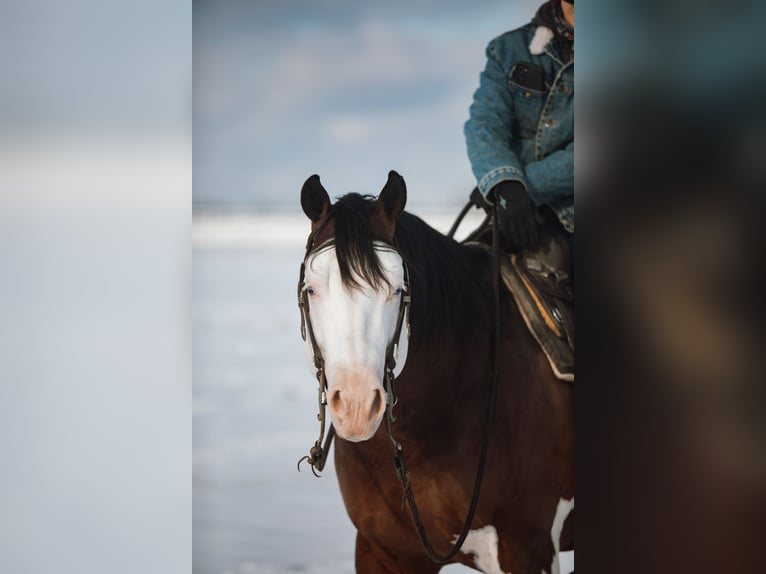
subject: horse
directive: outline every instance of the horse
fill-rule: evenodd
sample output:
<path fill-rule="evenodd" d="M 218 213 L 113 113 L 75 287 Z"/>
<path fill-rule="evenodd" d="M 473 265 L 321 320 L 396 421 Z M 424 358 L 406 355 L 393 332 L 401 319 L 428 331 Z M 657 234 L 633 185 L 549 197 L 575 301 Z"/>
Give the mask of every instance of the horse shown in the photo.
<path fill-rule="evenodd" d="M 493 255 L 485 245 L 459 243 L 431 228 L 421 219 L 405 211 L 406 183 L 399 174 L 392 170 L 378 198 L 350 192 L 332 203 L 317 174 L 307 179 L 301 190 L 301 207 L 312 224 L 298 286 L 307 360 L 320 382 L 320 410 L 326 404 L 337 436 L 334 463 L 346 511 L 356 529 L 355 564 L 357 573 L 437 573 L 447 563 L 458 562 L 485 573 L 559 573 L 558 551 L 573 549 L 573 386 L 555 378 L 544 355 L 526 327 L 508 291 L 494 287 Z M 399 451 L 407 453 L 406 467 L 399 461 Z M 498 379 L 492 394 L 493 372 Z"/>

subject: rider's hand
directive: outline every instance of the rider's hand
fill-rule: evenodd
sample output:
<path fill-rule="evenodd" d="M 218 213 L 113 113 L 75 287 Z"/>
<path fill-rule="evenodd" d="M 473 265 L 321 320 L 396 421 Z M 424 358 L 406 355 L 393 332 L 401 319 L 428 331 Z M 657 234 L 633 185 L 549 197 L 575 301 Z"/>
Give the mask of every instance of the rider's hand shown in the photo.
<path fill-rule="evenodd" d="M 506 180 L 499 183 L 489 192 L 494 200 L 497 207 L 498 228 L 502 236 L 511 243 L 514 248 L 527 248 L 535 245 L 538 240 L 538 229 L 535 217 L 535 210 L 523 184 L 518 181 L 510 181 Z"/>

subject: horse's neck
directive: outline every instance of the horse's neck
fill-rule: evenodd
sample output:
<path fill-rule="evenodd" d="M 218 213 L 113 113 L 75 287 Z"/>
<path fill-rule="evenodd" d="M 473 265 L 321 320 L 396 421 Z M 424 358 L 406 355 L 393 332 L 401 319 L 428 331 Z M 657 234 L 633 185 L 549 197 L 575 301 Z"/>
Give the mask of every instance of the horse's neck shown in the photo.
<path fill-rule="evenodd" d="M 411 341 L 411 360 L 418 365 L 419 379 L 416 386 L 425 394 L 443 394 L 456 397 L 478 393 L 485 396 L 493 376 L 494 352 L 499 353 L 498 367 L 500 379 L 509 379 L 509 374 L 513 373 L 504 391 L 525 402 L 545 392 L 544 385 L 527 384 L 533 379 L 534 361 L 530 357 L 541 352 L 532 339 L 515 304 L 501 283 L 498 291 L 502 316 L 500 342 L 496 351 L 493 347 L 494 330 L 495 312 L 491 254 L 475 247 L 470 257 L 477 263 L 474 268 L 454 268 L 452 280 L 465 287 L 470 294 L 471 308 L 456 309 L 433 308 L 433 298 L 425 297 L 424 303 L 428 308 L 419 313 L 420 318 L 453 312 L 468 315 L 469 334 L 448 329 L 433 336 L 420 337 Z M 412 333 L 419 335 L 421 330 L 414 324 Z M 452 409 L 454 405 L 445 403 L 441 408 Z M 451 321 L 453 326 L 461 322 Z M 460 250 L 469 248 L 458 246 Z"/>
<path fill-rule="evenodd" d="M 434 291 L 445 289 L 443 285 L 420 286 L 419 295 L 422 300 L 414 303 L 424 305 L 415 316 L 414 320 L 426 321 L 430 319 L 438 323 L 438 328 L 413 323 L 413 339 L 410 343 L 410 355 L 407 363 L 412 362 L 412 368 L 405 371 L 417 387 L 419 399 L 427 401 L 430 409 L 437 411 L 458 412 L 467 408 L 461 401 L 479 394 L 483 397 L 491 376 L 493 327 L 491 301 L 488 297 L 491 287 L 480 282 L 475 269 L 454 269 L 455 275 L 445 280 L 464 287 L 458 308 L 452 307 L 440 295 L 433 295 Z M 448 397 L 446 401 L 434 400 L 434 397 Z M 432 296 L 425 295 L 429 290 Z"/>

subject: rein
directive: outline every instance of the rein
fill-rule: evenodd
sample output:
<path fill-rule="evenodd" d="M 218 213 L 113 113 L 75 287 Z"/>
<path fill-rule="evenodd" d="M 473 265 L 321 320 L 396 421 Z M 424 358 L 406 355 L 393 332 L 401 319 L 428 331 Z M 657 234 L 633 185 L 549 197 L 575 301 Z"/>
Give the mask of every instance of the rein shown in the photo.
<path fill-rule="evenodd" d="M 498 350 L 501 333 L 500 324 L 500 296 L 499 283 L 500 279 L 499 242 L 497 226 L 497 217 L 492 218 L 493 282 L 493 291 L 495 324 L 493 344 L 493 361 L 489 400 L 487 404 L 486 422 L 472 495 L 467 515 L 461 532 L 449 551 L 442 555 L 435 551 L 426 531 L 412 490 L 402 445 L 393 438 L 390 423 L 396 420 L 392 414 L 392 405 L 387 405 L 386 431 L 394 450 L 394 462 L 397 475 L 404 491 L 404 499 L 408 504 L 419 538 L 428 557 L 436 563 L 445 563 L 451 560 L 461 548 L 470 530 L 478 503 L 488 451 L 489 439 L 494 419 L 499 377 L 499 355 Z"/>
<path fill-rule="evenodd" d="M 298 285 L 298 305 L 301 312 L 301 336 L 305 342 L 307 331 L 312 348 L 314 365 L 319 386 L 318 397 L 318 410 L 317 418 L 320 423 L 319 437 L 311 448 L 309 454 L 301 458 L 298 462 L 298 468 L 300 472 L 300 464 L 305 460 L 310 464 L 313 475 L 320 477 L 316 470 L 321 471 L 324 467 L 334 431 L 331 426 L 324 448 L 322 444 L 325 432 L 325 407 L 327 403 L 326 391 L 327 387 L 323 356 L 316 342 L 308 308 L 308 298 L 302 287 L 305 270 L 305 259 L 301 266 L 300 277 Z"/>
<path fill-rule="evenodd" d="M 301 265 L 297 289 L 298 306 L 301 313 L 301 337 L 305 341 L 308 333 L 309 339 L 312 346 L 313 362 L 316 369 L 316 377 L 318 381 L 318 411 L 317 418 L 320 423 L 319 437 L 311 448 L 309 454 L 301 458 L 296 465 L 300 472 L 300 465 L 304 460 L 308 462 L 314 475 L 320 477 L 317 470 L 321 472 L 324 467 L 331 443 L 335 433 L 331 424 L 324 446 L 322 444 L 325 432 L 325 407 L 327 403 L 327 398 L 326 394 L 327 384 L 324 365 L 324 359 L 316 341 L 310 316 L 308 295 L 303 289 L 306 262 L 309 256 L 315 249 L 315 237 L 328 223 L 332 214 L 332 210 L 327 214 L 314 229 L 309 236 L 306 243 L 304 259 Z"/>
<path fill-rule="evenodd" d="M 492 220 L 493 282 L 494 315 L 495 319 L 492 349 L 493 356 L 492 373 L 486 416 L 486 421 L 471 501 L 460 535 L 446 554 L 440 554 L 435 551 L 426 531 L 412 490 L 403 447 L 393 436 L 391 425 L 396 419 L 392 412 L 398 401 L 395 392 L 395 382 L 394 369 L 396 365 L 398 342 L 412 298 L 405 289 L 402 295 L 395 334 L 387 349 L 384 386 L 386 394 L 386 409 L 385 420 L 387 436 L 392 446 L 395 470 L 403 489 L 403 500 L 408 504 L 418 536 L 428 557 L 436 563 L 445 563 L 451 560 L 461 548 L 469 532 L 478 504 L 488 451 L 489 439 L 494 420 L 499 378 L 500 306 L 500 255 L 496 213 Z M 322 471 L 334 432 L 331 424 L 324 448 L 321 443 L 324 436 L 326 395 L 327 382 L 324 371 L 324 362 L 314 336 L 309 313 L 308 296 L 302 289 L 306 261 L 314 249 L 314 236 L 329 220 L 331 211 L 309 236 L 298 285 L 298 304 L 302 314 L 301 333 L 305 341 L 307 328 L 311 341 L 319 386 L 319 407 L 320 435 L 308 454 L 297 463 L 300 471 L 300 462 L 307 460 L 316 476 L 315 468 Z M 454 235 L 455 229 L 465 214 L 466 208 L 448 236 Z M 409 275 L 404 261 L 405 284 L 409 287 Z M 326 243 L 316 248 L 322 248 Z"/>

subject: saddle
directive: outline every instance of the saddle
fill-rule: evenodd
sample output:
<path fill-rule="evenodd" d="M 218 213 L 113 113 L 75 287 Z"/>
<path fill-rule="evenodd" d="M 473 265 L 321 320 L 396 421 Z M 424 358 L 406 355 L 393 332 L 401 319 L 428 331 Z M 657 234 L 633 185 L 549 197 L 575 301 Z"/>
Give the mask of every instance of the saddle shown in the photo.
<path fill-rule="evenodd" d="M 542 238 L 537 248 L 521 253 L 502 253 L 500 271 L 504 283 L 511 294 L 527 327 L 540 346 L 547 358 L 556 377 L 563 381 L 574 382 L 574 329 L 573 280 L 569 273 L 571 256 L 567 241 L 552 226 L 546 225 L 543 217 L 541 230 Z M 474 188 L 467 205 L 459 215 L 448 234 L 452 238 L 471 206 L 485 210 L 486 217 L 476 230 L 462 241 L 466 243 L 492 243 L 488 238 L 491 215 L 491 207 L 479 192 L 478 188 Z"/>
<path fill-rule="evenodd" d="M 522 253 L 506 253 L 501 256 L 501 274 L 503 281 L 513 297 L 527 327 L 544 352 L 556 377 L 562 381 L 574 382 L 574 329 L 573 284 L 568 272 L 569 266 L 569 250 L 565 240 L 561 236 L 550 235 L 538 248 Z"/>

